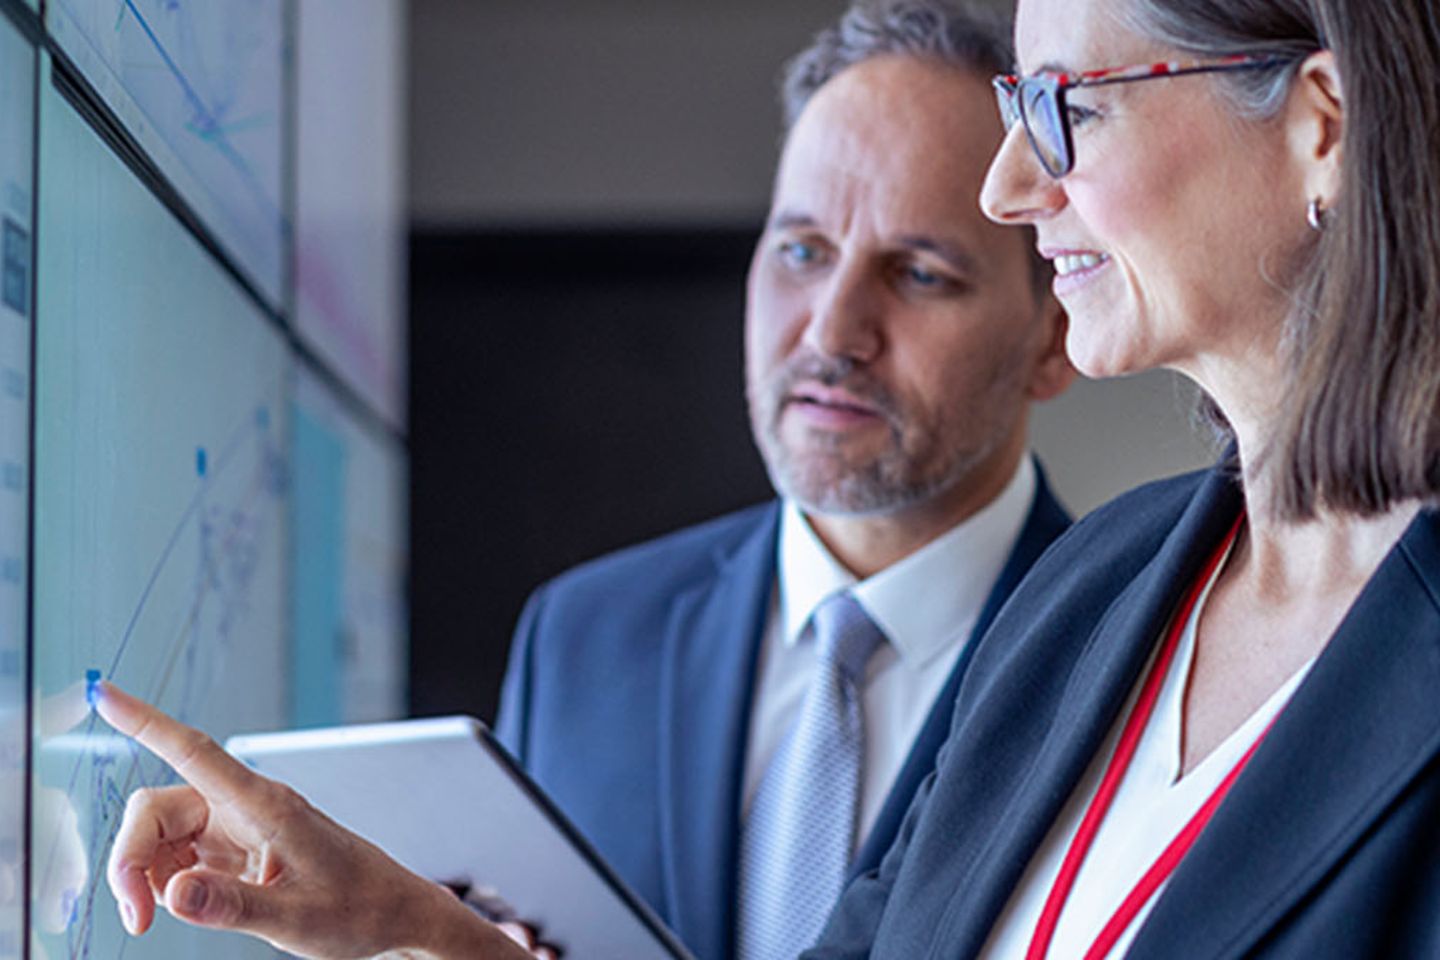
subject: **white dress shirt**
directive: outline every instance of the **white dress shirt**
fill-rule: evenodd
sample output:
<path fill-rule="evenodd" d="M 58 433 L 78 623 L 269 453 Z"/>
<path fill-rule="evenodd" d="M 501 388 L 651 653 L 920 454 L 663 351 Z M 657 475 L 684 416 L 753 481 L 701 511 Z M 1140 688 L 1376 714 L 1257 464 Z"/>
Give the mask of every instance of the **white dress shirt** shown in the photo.
<path fill-rule="evenodd" d="M 1301 667 L 1200 764 L 1181 777 L 1184 696 L 1194 659 L 1196 631 L 1202 609 L 1224 563 L 1218 566 L 1190 614 L 1152 714 L 1127 771 L 1078 874 L 1055 931 L 1046 960 L 1081 960 L 1129 893 L 1275 718 L 1308 672 L 1311 662 Z M 1147 667 L 1109 736 L 1032 861 L 980 955 L 985 960 L 1023 960 L 1063 860 L 1100 783 L 1149 668 Z M 1123 957 L 1166 886 L 1162 884 L 1138 913 L 1107 955 L 1110 959 Z"/>
<path fill-rule="evenodd" d="M 763 773 L 797 716 L 816 665 L 816 652 L 810 625 L 811 614 L 825 598 L 847 587 L 889 640 L 870 660 L 865 691 L 865 761 L 860 796 L 856 850 L 868 835 L 901 768 L 1009 556 L 1032 507 L 1037 485 L 1034 464 L 1026 456 L 1003 492 L 986 507 L 911 555 L 859 583 L 830 553 L 792 502 L 783 507 L 778 546 L 778 579 L 760 649 L 745 762 L 744 809 L 747 813 Z"/>

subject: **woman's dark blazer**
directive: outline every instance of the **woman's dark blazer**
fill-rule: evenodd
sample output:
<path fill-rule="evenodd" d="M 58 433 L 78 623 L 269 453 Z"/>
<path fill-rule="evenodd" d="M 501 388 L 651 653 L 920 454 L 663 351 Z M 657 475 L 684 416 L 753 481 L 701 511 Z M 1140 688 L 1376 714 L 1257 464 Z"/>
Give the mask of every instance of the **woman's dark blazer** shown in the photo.
<path fill-rule="evenodd" d="M 1133 943 L 1128 958 L 1440 958 L 1440 513 L 1422 510 L 1381 564 L 1200 839 L 1173 876 Z M 1243 507 L 1236 479 L 1220 468 L 1143 487 L 1082 520 L 1037 563 L 982 641 L 959 695 L 949 738 L 882 865 L 849 886 L 812 958 L 969 958 L 977 955 L 1033 855 L 1107 734 L 1183 591 Z"/>

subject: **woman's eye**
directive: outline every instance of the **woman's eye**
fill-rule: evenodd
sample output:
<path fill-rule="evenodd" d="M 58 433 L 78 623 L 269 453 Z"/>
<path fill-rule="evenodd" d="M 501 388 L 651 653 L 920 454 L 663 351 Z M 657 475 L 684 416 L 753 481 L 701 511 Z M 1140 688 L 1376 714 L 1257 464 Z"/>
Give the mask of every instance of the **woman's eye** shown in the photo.
<path fill-rule="evenodd" d="M 1098 111 L 1083 106 L 1066 104 L 1067 117 L 1072 129 L 1082 126 L 1087 122 L 1099 116 Z"/>

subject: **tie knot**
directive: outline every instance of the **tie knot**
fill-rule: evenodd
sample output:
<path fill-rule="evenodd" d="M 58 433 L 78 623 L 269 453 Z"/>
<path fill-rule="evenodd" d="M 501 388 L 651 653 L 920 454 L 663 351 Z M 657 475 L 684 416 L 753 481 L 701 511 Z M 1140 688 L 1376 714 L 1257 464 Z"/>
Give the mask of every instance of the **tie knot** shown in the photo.
<path fill-rule="evenodd" d="M 849 592 L 833 594 L 814 610 L 813 621 L 820 659 L 835 665 L 848 680 L 857 686 L 861 684 L 868 661 L 885 639 L 884 634 Z"/>

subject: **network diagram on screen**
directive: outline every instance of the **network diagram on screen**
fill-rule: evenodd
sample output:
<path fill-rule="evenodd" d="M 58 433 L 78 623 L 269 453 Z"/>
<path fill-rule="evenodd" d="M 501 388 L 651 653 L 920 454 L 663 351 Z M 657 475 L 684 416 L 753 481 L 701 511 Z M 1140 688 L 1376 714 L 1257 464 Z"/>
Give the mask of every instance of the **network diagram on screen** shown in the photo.
<path fill-rule="evenodd" d="M 261 943 L 162 920 L 142 941 L 124 935 L 104 879 L 104 863 L 131 791 L 175 782 L 170 770 L 100 723 L 90 707 L 97 682 L 110 679 L 215 735 L 398 717 L 404 708 L 407 465 L 403 429 L 403 215 L 398 184 L 401 0 L 0 0 L 0 958 L 208 957 L 220 960 L 273 956 Z M 337 163 L 367 144 L 364 162 Z"/>

